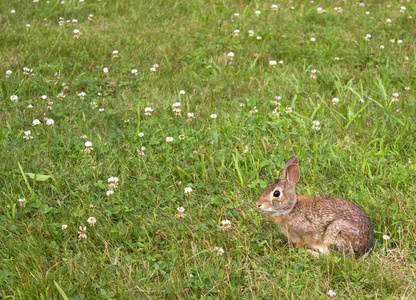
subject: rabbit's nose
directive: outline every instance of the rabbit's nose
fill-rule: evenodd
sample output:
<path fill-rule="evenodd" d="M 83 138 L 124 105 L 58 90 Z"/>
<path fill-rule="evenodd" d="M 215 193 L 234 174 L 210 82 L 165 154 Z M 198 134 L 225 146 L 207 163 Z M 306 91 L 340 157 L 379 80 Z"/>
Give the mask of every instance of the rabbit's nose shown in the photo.
<path fill-rule="evenodd" d="M 257 204 L 257 206 L 259 209 L 262 205 L 263 204 Z"/>

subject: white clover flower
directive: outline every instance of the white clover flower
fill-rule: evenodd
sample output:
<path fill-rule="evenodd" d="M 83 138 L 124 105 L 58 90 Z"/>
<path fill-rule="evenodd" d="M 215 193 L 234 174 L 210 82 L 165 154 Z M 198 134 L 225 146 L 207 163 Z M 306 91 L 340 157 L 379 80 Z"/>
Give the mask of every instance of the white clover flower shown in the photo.
<path fill-rule="evenodd" d="M 175 217 L 179 219 L 183 219 L 186 215 L 183 213 L 185 209 L 183 207 L 179 207 L 177 208 L 178 214 L 175 215 Z"/>
<path fill-rule="evenodd" d="M 278 109 L 275 109 L 272 111 L 272 115 L 273 113 L 277 118 L 280 114 L 280 112 L 276 110 Z"/>
<path fill-rule="evenodd" d="M 138 70 L 136 69 L 132 69 L 131 72 L 131 74 L 136 75 L 138 74 Z"/>
<path fill-rule="evenodd" d="M 41 123 L 38 119 L 34 119 L 32 122 L 32 126 L 42 125 L 41 124 Z"/>
<path fill-rule="evenodd" d="M 363 38 L 367 41 L 369 41 L 371 38 L 372 37 L 371 34 L 368 34 Z"/>
<path fill-rule="evenodd" d="M 391 238 L 387 235 L 383 235 L 383 239 L 386 240 L 390 239 Z"/>
<path fill-rule="evenodd" d="M 138 133 L 139 138 L 140 137 L 143 137 L 145 135 L 143 134 L 145 133 L 142 132 Z"/>
<path fill-rule="evenodd" d="M 320 7 L 318 7 L 317 10 L 318 14 L 320 14 L 326 11 Z"/>
<path fill-rule="evenodd" d="M 256 38 L 257 40 L 261 40 L 263 38 L 261 36 L 257 36 Z"/>
<path fill-rule="evenodd" d="M 278 63 L 274 60 L 270 60 L 269 63 L 269 65 L 274 66 L 278 65 L 276 64 Z"/>
<path fill-rule="evenodd" d="M 99 108 L 100 113 L 101 112 L 105 110 L 104 108 Z"/>
<path fill-rule="evenodd" d="M 221 256 L 224 252 L 223 248 L 216 247 L 214 248 L 218 256 Z"/>
<path fill-rule="evenodd" d="M 108 181 L 110 183 L 118 183 L 119 179 L 118 177 L 113 177 L 113 176 L 109 178 Z"/>
<path fill-rule="evenodd" d="M 276 4 L 272 4 L 271 7 L 272 10 L 277 10 L 278 6 Z"/>
<path fill-rule="evenodd" d="M 395 43 L 395 39 L 390 39 L 390 41 L 391 43 Z"/>
<path fill-rule="evenodd" d="M 73 31 L 74 35 L 73 38 L 79 38 L 81 34 L 81 33 L 78 29 L 74 29 Z M 63 20 L 62 22 L 61 20 L 59 24 L 61 25 L 61 21 L 62 23 L 63 26 Z M 69 22 L 69 21 L 70 20 L 66 21 Z"/>
<path fill-rule="evenodd" d="M 180 102 L 176 102 L 172 104 L 173 109 L 174 108 L 176 108 L 182 105 L 181 104 Z"/>
<path fill-rule="evenodd" d="M 320 126 L 320 122 L 316 120 L 314 120 L 313 123 L 312 129 L 316 131 L 319 131 L 320 129 L 319 124 Z"/>
<path fill-rule="evenodd" d="M 339 61 L 341 59 L 339 57 L 335 57 L 334 60 Z"/>
<path fill-rule="evenodd" d="M 405 87 L 406 92 L 407 91 L 410 90 L 410 87 Z"/>
<path fill-rule="evenodd" d="M 235 14 L 233 15 L 237 17 L 241 15 L 238 13 L 234 13 Z"/>
<path fill-rule="evenodd" d="M 333 290 L 329 290 L 328 294 L 330 297 L 334 297 L 336 294 Z"/>
<path fill-rule="evenodd" d="M 106 193 L 107 196 L 109 196 L 113 194 L 115 192 L 112 190 L 108 190 Z"/>
<path fill-rule="evenodd" d="M 118 50 L 113 50 L 112 53 L 112 59 L 116 59 L 120 57 L 119 56 L 118 54 L 119 54 Z"/>
<path fill-rule="evenodd" d="M 289 114 L 293 112 L 292 109 L 292 107 L 287 107 L 286 110 L 286 114 Z"/>
<path fill-rule="evenodd" d="M 190 196 L 191 195 L 193 191 L 192 188 L 188 187 L 187 186 L 184 190 L 185 196 Z"/>
<path fill-rule="evenodd" d="M 256 15 L 260 15 L 261 13 L 261 11 L 260 10 L 256 10 L 255 13 Z"/>
<path fill-rule="evenodd" d="M 212 114 L 211 113 L 210 118 L 214 119 L 218 117 L 217 116 L 216 114 Z"/>
<path fill-rule="evenodd" d="M 166 137 L 166 142 L 168 143 L 173 142 L 173 137 Z"/>
<path fill-rule="evenodd" d="M 240 30 L 238 29 L 236 29 L 233 31 L 235 36 L 238 36 L 240 32 Z"/>
<path fill-rule="evenodd" d="M 18 199 L 18 200 L 21 204 L 25 202 L 27 200 L 24 198 L 20 198 L 22 199 Z"/>
<path fill-rule="evenodd" d="M 312 69 L 311 72 L 313 74 L 314 74 L 318 71 L 316 69 Z"/>
<path fill-rule="evenodd" d="M 42 95 L 41 98 L 41 99 L 46 100 L 48 97 L 46 95 Z"/>
<path fill-rule="evenodd" d="M 85 141 L 85 147 L 90 147 L 88 148 L 92 147 L 92 142 L 91 141 L 87 141 L 86 143 Z"/>
<path fill-rule="evenodd" d="M 397 93 L 393 93 L 392 103 L 393 102 L 395 103 L 399 101 L 398 96 L 399 98 L 399 93 L 395 92 Z"/>
<path fill-rule="evenodd" d="M 77 237 L 81 239 L 85 239 L 87 238 L 86 233 L 86 228 L 85 226 L 83 227 L 81 226 L 79 227 L 80 231 L 78 231 L 79 236 Z"/>
<path fill-rule="evenodd" d="M 188 117 L 187 121 L 190 122 L 192 122 L 195 117 L 194 118 L 194 113 L 190 112 L 188 114 L 187 112 L 187 117 Z"/>
<path fill-rule="evenodd" d="M 371 13 L 368 11 L 366 11 L 365 14 L 368 15 Z"/>
<path fill-rule="evenodd" d="M 229 52 L 227 55 L 227 57 L 231 58 L 235 58 L 233 57 L 235 56 L 233 52 Z"/>
<path fill-rule="evenodd" d="M 8 78 L 12 75 L 12 71 L 10 70 L 6 70 L 5 74 L 6 76 L 4 77 Z"/>
<path fill-rule="evenodd" d="M 30 104 L 26 107 L 30 109 L 33 108 L 33 105 Z"/>
<path fill-rule="evenodd" d="M 12 95 L 11 97 L 10 95 L 10 100 L 14 102 L 18 102 L 18 96 L 16 95 Z"/>
<path fill-rule="evenodd" d="M 277 63 L 282 64 L 284 63 L 283 60 L 281 60 Z"/>
<path fill-rule="evenodd" d="M 151 67 L 150 70 L 151 72 L 155 72 L 156 70 L 156 68 L 155 67 Z"/>
<path fill-rule="evenodd" d="M 179 94 L 183 95 L 184 94 L 186 93 L 185 90 L 180 90 Z"/>
<path fill-rule="evenodd" d="M 240 103 L 239 106 L 241 107 L 245 107 L 245 104 L 244 103 Z"/>
<path fill-rule="evenodd" d="M 335 106 L 339 103 L 339 99 L 336 97 L 332 99 L 332 104 Z"/>
<path fill-rule="evenodd" d="M 49 126 L 54 124 L 54 120 L 53 119 L 49 119 L 46 121 L 46 125 L 50 125 Z"/>
<path fill-rule="evenodd" d="M 388 18 L 389 19 L 386 19 L 387 24 L 388 23 L 391 23 L 392 21 L 392 20 Z"/>
<path fill-rule="evenodd" d="M 364 99 L 360 98 L 358 101 L 361 103 L 364 103 Z"/>
<path fill-rule="evenodd" d="M 311 37 L 310 40 L 310 41 L 315 42 L 316 40 L 316 38 L 315 37 Z"/>
<path fill-rule="evenodd" d="M 65 230 L 68 226 L 65 224 L 63 224 L 61 228 L 63 229 L 61 230 Z"/>
<path fill-rule="evenodd" d="M 93 217 L 89 217 L 91 218 L 88 218 L 87 222 L 92 226 L 94 226 L 95 222 L 96 224 L 96 219 Z"/>
<path fill-rule="evenodd" d="M 153 111 L 154 110 L 150 107 L 145 107 L 145 115 L 149 116 L 152 115 Z"/>
<path fill-rule="evenodd" d="M 185 135 L 184 134 L 180 134 L 179 137 L 180 140 L 184 140 L 185 139 Z"/>
<path fill-rule="evenodd" d="M 34 137 L 30 136 L 31 132 L 29 129 L 28 131 L 24 131 L 25 137 L 24 135 L 23 139 L 28 140 L 34 139 L 32 138 Z"/>
<path fill-rule="evenodd" d="M 12 14 L 14 14 L 16 12 L 15 9 L 11 9 L 10 12 Z"/>
<path fill-rule="evenodd" d="M 108 67 L 104 67 L 103 70 L 103 71 L 106 75 L 109 71 Z"/>
<path fill-rule="evenodd" d="M 232 229 L 232 227 L 231 222 L 227 219 L 222 221 L 221 222 L 221 229 L 224 231 L 228 231 Z"/>
<path fill-rule="evenodd" d="M 250 112 L 252 114 L 254 114 L 258 112 L 258 111 L 255 106 Z"/>
<path fill-rule="evenodd" d="M 386 47 L 384 45 L 380 45 L 380 49 L 384 49 Z"/>
<path fill-rule="evenodd" d="M 247 31 L 249 32 L 249 36 L 252 37 L 250 36 L 254 36 L 254 31 L 252 30 Z"/>
<path fill-rule="evenodd" d="M 400 44 L 404 42 L 403 41 L 399 39 L 397 42 Z"/>

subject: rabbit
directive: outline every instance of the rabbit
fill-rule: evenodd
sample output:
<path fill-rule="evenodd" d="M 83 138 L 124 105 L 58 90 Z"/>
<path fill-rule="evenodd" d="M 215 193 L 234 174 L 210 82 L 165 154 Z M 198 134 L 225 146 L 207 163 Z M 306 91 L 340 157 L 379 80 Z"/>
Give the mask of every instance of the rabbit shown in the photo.
<path fill-rule="evenodd" d="M 374 242 L 374 234 L 372 225 L 368 217 L 359 207 L 345 199 L 329 196 L 313 198 L 308 196 L 297 196 L 295 190 L 295 183 L 300 179 L 300 173 L 297 156 L 293 156 L 285 163 L 281 178 L 275 182 L 267 186 L 256 203 L 258 208 L 264 212 L 269 214 L 290 241 L 296 244 L 297 250 L 301 247 L 307 248 L 310 253 L 317 253 L 328 254 L 333 250 L 351 255 L 356 259 L 361 258 L 373 248 Z"/>

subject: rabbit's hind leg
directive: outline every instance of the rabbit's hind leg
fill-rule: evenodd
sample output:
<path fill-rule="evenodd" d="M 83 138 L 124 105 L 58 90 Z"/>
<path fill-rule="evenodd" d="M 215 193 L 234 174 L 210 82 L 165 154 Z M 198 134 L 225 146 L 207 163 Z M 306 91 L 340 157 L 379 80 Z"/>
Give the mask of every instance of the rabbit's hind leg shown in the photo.
<path fill-rule="evenodd" d="M 355 257 L 357 257 L 357 249 L 356 249 L 359 244 L 360 239 L 359 230 L 347 221 L 343 220 L 336 220 L 328 225 L 325 231 L 323 239 L 323 244 L 328 246 L 329 249 L 334 250 L 338 252 L 342 252 L 346 254 L 354 254 Z"/>

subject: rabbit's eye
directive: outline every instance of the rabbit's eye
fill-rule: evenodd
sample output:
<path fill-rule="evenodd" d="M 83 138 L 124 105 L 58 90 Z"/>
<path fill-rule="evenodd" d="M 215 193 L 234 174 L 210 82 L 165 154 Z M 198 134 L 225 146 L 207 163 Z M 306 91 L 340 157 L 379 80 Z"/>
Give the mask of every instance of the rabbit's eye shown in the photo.
<path fill-rule="evenodd" d="M 273 196 L 275 197 L 279 197 L 280 196 L 280 192 L 281 191 L 278 190 L 274 191 Z"/>

